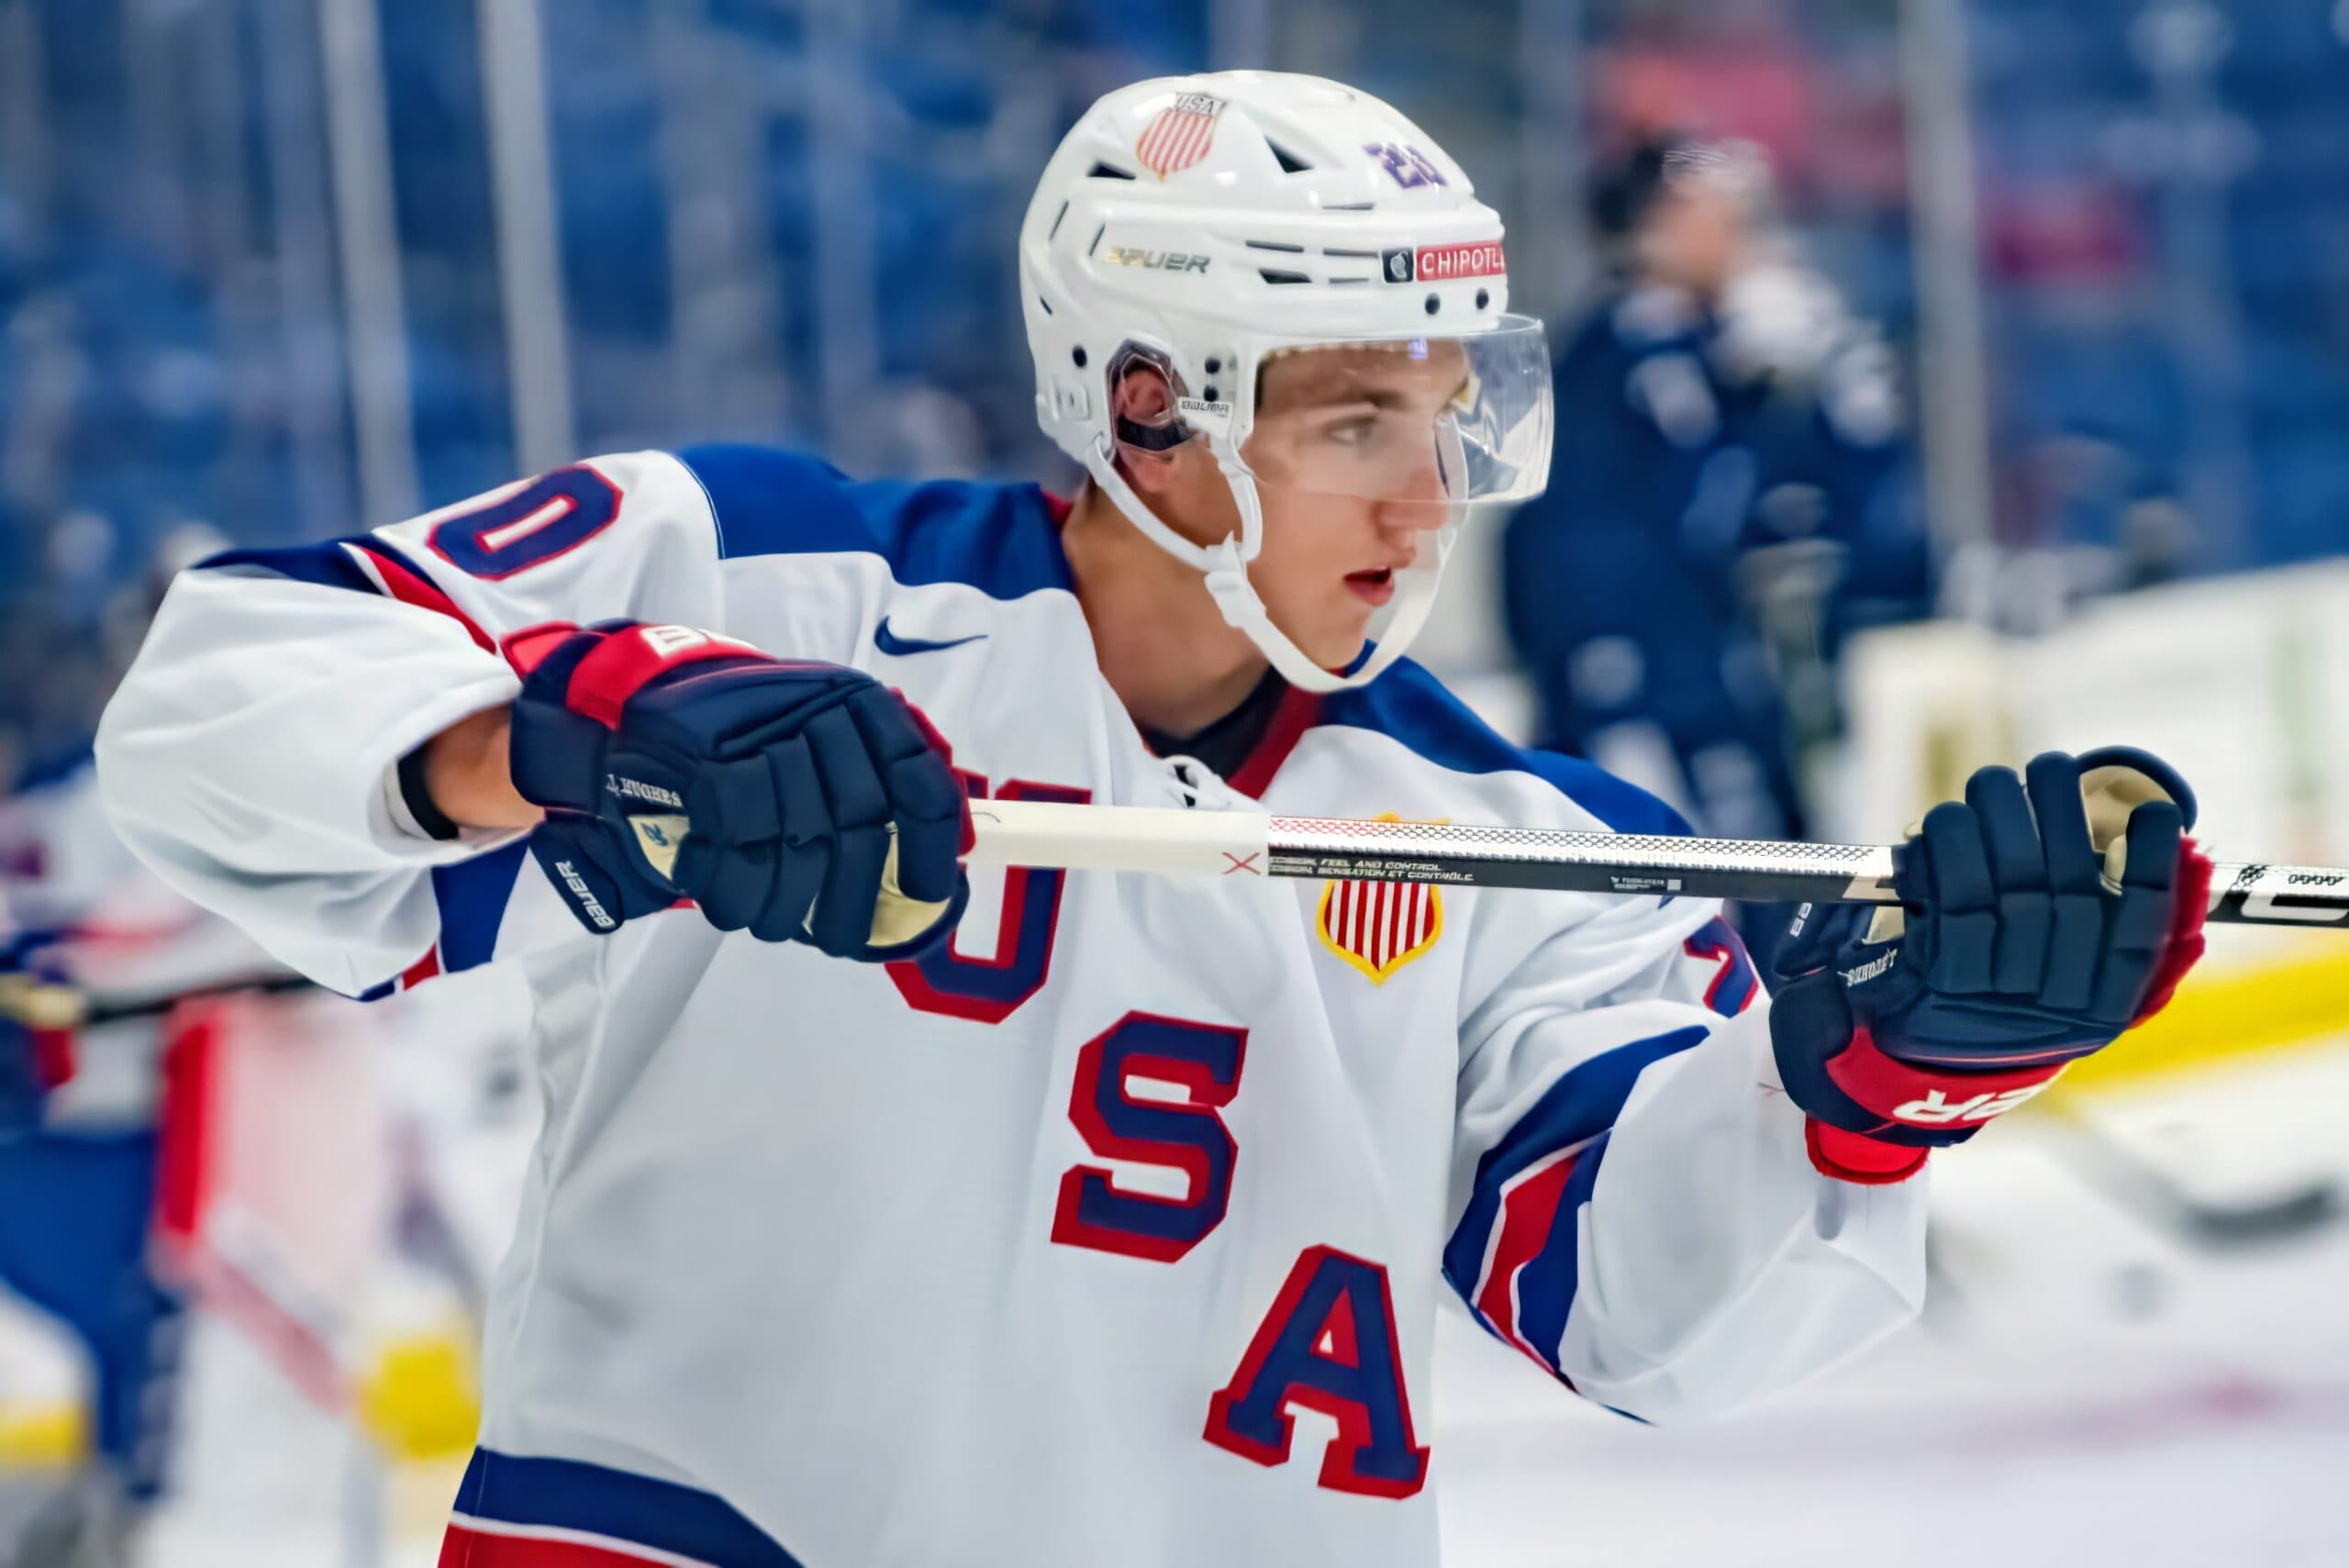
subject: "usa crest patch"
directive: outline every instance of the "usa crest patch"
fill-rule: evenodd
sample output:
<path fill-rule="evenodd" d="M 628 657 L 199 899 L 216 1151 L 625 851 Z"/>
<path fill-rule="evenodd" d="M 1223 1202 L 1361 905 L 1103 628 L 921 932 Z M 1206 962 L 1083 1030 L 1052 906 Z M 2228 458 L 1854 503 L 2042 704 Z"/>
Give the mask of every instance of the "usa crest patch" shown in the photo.
<path fill-rule="evenodd" d="M 1143 167 L 1162 180 L 1201 161 L 1211 149 L 1216 124 L 1226 101 L 1207 93 L 1179 94 L 1174 104 L 1154 117 L 1138 139 L 1135 155 Z"/>
<path fill-rule="evenodd" d="M 1354 881 L 1334 881 L 1325 884 L 1317 918 L 1318 936 L 1330 951 L 1377 984 L 1431 949 L 1442 932 L 1443 912 L 1441 891 L 1432 884 Z"/>

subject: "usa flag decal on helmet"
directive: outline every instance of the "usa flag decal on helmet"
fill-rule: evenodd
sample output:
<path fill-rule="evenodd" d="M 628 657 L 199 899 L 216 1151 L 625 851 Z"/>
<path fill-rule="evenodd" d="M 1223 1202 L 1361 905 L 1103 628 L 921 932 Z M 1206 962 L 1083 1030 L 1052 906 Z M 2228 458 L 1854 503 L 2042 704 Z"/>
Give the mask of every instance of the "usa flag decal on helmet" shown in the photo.
<path fill-rule="evenodd" d="M 1440 889 L 1433 884 L 1332 880 L 1325 884 L 1317 916 L 1317 935 L 1333 954 L 1380 984 L 1401 967 L 1432 949 L 1443 929 L 1443 907 Z M 1401 820 L 1389 812 L 1379 820 Z"/>
<path fill-rule="evenodd" d="M 1225 100 L 1208 94 L 1195 93 L 1179 95 L 1172 106 L 1159 113 L 1143 131 L 1136 145 L 1136 156 L 1142 166 L 1162 180 L 1203 160 L 1212 146 L 1216 122 L 1225 106 Z"/>

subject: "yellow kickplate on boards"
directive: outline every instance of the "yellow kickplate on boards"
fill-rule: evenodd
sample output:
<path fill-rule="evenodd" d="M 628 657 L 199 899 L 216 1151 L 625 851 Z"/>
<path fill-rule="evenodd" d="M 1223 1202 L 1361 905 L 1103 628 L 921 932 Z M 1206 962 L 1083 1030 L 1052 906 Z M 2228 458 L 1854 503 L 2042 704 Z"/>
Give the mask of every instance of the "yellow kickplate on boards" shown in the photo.
<path fill-rule="evenodd" d="M 2066 1093 L 2137 1081 L 2246 1056 L 2349 1037 L 2349 952 L 2336 951 L 2342 940 L 2329 933 L 2297 951 L 2287 962 L 2212 972 L 2198 968 L 2162 1012 L 2108 1048 L 2071 1066 L 2061 1084 Z"/>

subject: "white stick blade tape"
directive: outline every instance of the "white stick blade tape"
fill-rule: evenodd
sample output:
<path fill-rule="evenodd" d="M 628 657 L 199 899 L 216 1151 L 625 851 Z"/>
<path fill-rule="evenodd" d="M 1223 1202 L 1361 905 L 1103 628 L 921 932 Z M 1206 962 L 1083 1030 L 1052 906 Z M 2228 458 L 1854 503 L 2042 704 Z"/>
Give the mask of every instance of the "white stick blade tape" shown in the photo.
<path fill-rule="evenodd" d="M 1050 802 L 978 800 L 971 803 L 976 841 L 969 859 L 973 863 L 1181 873 L 1225 874 L 1236 871 L 1262 873 L 1270 817 L 1252 812 L 1142 807 L 1108 807 Z"/>

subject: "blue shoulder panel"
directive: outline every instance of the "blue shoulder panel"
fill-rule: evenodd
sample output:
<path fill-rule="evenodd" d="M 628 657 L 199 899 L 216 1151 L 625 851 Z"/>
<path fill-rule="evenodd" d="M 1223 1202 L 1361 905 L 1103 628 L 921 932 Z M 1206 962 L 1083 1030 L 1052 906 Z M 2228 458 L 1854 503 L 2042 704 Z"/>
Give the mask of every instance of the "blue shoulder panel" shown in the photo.
<path fill-rule="evenodd" d="M 1007 600 L 1045 588 L 1069 589 L 1074 585 L 1045 496 L 1039 486 L 963 482 L 855 483 L 821 461 L 752 445 L 716 444 L 688 448 L 675 454 L 700 481 L 717 518 L 721 559 L 776 554 L 863 551 L 882 556 L 898 584 L 962 583 Z"/>
<path fill-rule="evenodd" d="M 1692 832 L 1687 821 L 1666 803 L 1586 761 L 1558 753 L 1520 748 L 1504 740 L 1421 666 L 1405 658 L 1367 686 L 1333 693 L 1322 699 L 1321 722 L 1375 730 L 1394 738 L 1428 761 L 1453 772 L 1478 774 L 1516 770 L 1540 778 L 1617 832 L 1684 836 Z"/>
<path fill-rule="evenodd" d="M 232 550 L 217 553 L 195 563 L 191 571 L 233 570 L 273 575 L 317 585 L 340 588 L 373 595 L 380 591 L 351 556 L 340 540 L 327 540 L 290 547 Z"/>

